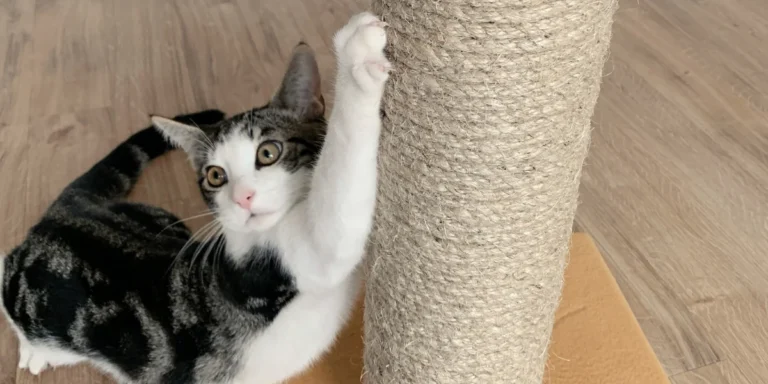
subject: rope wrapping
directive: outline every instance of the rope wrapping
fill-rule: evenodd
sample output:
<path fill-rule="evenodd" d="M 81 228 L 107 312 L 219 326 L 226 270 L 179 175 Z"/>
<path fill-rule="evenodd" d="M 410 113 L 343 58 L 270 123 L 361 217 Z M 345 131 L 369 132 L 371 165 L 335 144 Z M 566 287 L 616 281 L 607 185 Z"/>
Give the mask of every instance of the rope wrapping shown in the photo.
<path fill-rule="evenodd" d="M 370 255 L 367 260 L 365 320 L 365 382 L 369 384 L 474 383 L 541 383 L 550 335 L 560 294 L 582 167 L 589 143 L 590 121 L 598 95 L 602 67 L 606 58 L 616 0 L 374 0 L 374 11 L 390 25 L 388 55 L 394 67 L 383 104 L 385 118 L 380 150 L 378 203 Z"/>

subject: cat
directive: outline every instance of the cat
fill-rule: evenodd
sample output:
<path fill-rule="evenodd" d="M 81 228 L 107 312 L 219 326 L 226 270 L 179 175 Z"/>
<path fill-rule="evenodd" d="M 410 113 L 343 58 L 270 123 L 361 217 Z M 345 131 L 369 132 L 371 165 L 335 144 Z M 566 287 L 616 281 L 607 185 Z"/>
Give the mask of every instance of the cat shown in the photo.
<path fill-rule="evenodd" d="M 88 361 L 124 383 L 166 383 L 245 384 L 279 383 L 310 366 L 331 345 L 350 313 L 360 286 L 359 268 L 372 224 L 376 197 L 378 140 L 381 128 L 380 106 L 390 65 L 383 52 L 386 41 L 385 24 L 368 11 L 352 17 L 334 36 L 337 64 L 335 105 L 326 123 L 318 67 L 312 50 L 303 43 L 295 48 L 280 88 L 266 105 L 224 120 L 217 110 L 174 119 L 152 117 L 153 127 L 138 132 L 63 190 L 25 240 L 0 262 L 3 309 L 20 341 L 20 366 L 35 374 L 46 368 Z M 209 243 L 192 242 L 190 231 L 171 214 L 159 208 L 124 201 L 145 163 L 175 146 L 184 149 L 199 177 L 199 191 L 214 215 Z"/>

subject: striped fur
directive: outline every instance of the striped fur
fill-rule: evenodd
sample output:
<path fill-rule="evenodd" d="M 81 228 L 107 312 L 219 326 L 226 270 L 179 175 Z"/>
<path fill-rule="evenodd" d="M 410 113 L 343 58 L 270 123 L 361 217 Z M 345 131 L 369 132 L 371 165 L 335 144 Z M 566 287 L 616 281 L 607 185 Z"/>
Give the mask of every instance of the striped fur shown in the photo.
<path fill-rule="evenodd" d="M 156 207 L 123 201 L 146 164 L 172 148 L 155 128 L 146 128 L 133 135 L 63 190 L 25 240 L 9 254 L 2 264 L 2 299 L 4 310 L 19 333 L 24 361 L 20 366 L 55 365 L 90 360 L 123 381 L 138 383 L 216 383 L 230 381 L 241 337 L 261 330 L 295 294 L 293 283 L 277 264 L 274 249 L 254 249 L 251 262 L 236 265 L 229 258 L 212 256 L 202 260 L 193 260 L 199 244 L 192 245 L 174 259 L 190 238 L 190 232 L 170 213 Z M 176 117 L 181 121 L 202 126 L 219 122 L 224 117 L 220 111 L 206 111 L 198 114 Z M 219 244 L 208 244 L 211 249 L 220 249 Z"/>

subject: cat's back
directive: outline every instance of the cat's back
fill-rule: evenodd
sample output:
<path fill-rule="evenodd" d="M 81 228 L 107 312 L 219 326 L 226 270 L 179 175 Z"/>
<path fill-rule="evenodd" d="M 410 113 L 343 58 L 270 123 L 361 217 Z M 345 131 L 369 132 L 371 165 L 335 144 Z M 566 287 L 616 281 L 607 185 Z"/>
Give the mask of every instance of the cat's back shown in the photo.
<path fill-rule="evenodd" d="M 4 262 L 4 271 L 2 280 L 3 302 L 11 317 L 22 318 L 24 313 L 37 312 L 36 307 L 48 311 L 57 311 L 51 316 L 60 316 L 62 311 L 71 314 L 84 300 L 114 300 L 118 293 L 146 289 L 148 285 L 155 285 L 162 279 L 178 249 L 184 244 L 188 231 L 173 228 L 161 233 L 164 224 L 173 219 L 158 209 L 128 202 L 112 203 L 100 203 L 84 197 L 62 195 L 48 210 L 37 224 L 30 229 L 24 241 L 9 253 Z"/>
<path fill-rule="evenodd" d="M 126 201 L 101 201 L 85 194 L 65 193 L 54 202 L 36 225 L 31 228 L 23 244 L 17 248 L 21 257 L 32 257 L 24 264 L 28 266 L 41 255 L 53 269 L 60 269 L 66 274 L 70 269 L 82 263 L 85 269 L 89 266 L 94 268 L 94 273 L 100 272 L 107 275 L 127 275 L 134 271 L 141 271 L 143 276 L 164 264 L 168 264 L 189 238 L 189 231 L 175 216 L 160 208 Z"/>
<path fill-rule="evenodd" d="M 169 319 L 168 272 L 174 257 L 187 237 L 186 227 L 158 235 L 164 222 L 173 219 L 160 209 L 127 202 L 95 204 L 75 198 L 54 203 L 37 224 L 30 229 L 26 239 L 0 262 L 0 285 L 2 289 L 2 308 L 21 337 L 38 346 L 62 346 L 79 356 L 96 356 L 119 368 L 119 372 L 135 378 L 162 374 L 168 368 L 155 366 L 156 361 L 150 359 L 154 339 L 163 337 L 165 325 L 151 321 L 152 316 Z"/>

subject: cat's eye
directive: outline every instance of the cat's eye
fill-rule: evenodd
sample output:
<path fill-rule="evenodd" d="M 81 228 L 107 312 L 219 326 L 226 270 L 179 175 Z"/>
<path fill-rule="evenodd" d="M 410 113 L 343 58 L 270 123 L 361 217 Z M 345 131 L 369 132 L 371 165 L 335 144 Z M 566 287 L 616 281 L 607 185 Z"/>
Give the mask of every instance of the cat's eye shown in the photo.
<path fill-rule="evenodd" d="M 206 179 L 208 184 L 212 187 L 217 188 L 223 186 L 227 181 L 227 177 L 226 173 L 222 167 L 216 166 L 209 166 L 206 171 Z"/>
<path fill-rule="evenodd" d="M 280 143 L 276 141 L 267 141 L 261 144 L 260 144 L 257 150 L 257 165 L 264 166 L 268 166 L 274 164 L 279 158 L 281 154 L 282 149 Z"/>

